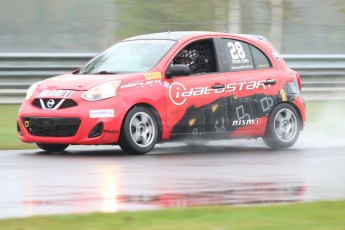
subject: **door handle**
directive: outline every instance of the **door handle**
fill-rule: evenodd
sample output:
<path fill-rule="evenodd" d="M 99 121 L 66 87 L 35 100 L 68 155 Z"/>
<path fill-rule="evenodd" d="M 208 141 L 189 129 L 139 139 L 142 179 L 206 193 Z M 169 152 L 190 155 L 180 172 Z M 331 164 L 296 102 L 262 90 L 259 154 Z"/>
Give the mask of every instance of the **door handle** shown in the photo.
<path fill-rule="evenodd" d="M 217 83 L 211 86 L 212 89 L 218 89 L 225 88 L 225 85 L 223 84 L 219 84 Z"/>
<path fill-rule="evenodd" d="M 276 83 L 276 79 L 268 79 L 263 82 L 265 86 L 266 85 L 275 85 Z"/>

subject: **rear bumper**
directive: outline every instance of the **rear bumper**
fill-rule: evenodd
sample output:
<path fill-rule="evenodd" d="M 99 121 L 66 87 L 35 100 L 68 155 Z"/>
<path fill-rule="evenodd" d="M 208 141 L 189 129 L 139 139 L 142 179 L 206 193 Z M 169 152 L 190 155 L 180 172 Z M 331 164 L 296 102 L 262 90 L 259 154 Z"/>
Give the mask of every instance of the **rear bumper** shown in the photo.
<path fill-rule="evenodd" d="M 303 100 L 302 96 L 300 96 L 295 99 L 293 103 L 294 103 L 294 104 L 297 108 L 300 114 L 301 124 L 301 130 L 303 130 L 305 126 L 306 122 L 306 105 L 304 99 Z"/>

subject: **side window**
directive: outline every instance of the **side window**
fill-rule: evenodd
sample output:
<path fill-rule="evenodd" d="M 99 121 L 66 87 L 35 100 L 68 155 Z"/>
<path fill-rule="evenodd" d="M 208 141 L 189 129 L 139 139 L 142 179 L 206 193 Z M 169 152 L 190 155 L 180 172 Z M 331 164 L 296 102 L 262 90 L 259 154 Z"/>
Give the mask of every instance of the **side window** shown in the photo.
<path fill-rule="evenodd" d="M 247 43 L 236 40 L 228 39 L 222 39 L 222 49 L 225 56 L 229 62 L 229 70 L 232 71 L 236 71 L 249 70 L 254 69 L 254 64 L 252 58 L 252 57 L 249 46 Z"/>
<path fill-rule="evenodd" d="M 172 64 L 185 64 L 189 66 L 191 70 L 191 74 L 199 74 L 217 72 L 217 63 L 215 55 L 215 51 L 213 41 L 212 39 L 203 40 L 194 42 L 188 45 L 181 50 L 175 57 Z"/>
<path fill-rule="evenodd" d="M 263 53 L 258 49 L 255 47 L 251 45 L 250 44 L 250 48 L 252 52 L 253 60 L 254 58 L 255 68 L 258 69 L 262 69 L 271 68 L 271 64 L 269 60 L 264 53 Z"/>

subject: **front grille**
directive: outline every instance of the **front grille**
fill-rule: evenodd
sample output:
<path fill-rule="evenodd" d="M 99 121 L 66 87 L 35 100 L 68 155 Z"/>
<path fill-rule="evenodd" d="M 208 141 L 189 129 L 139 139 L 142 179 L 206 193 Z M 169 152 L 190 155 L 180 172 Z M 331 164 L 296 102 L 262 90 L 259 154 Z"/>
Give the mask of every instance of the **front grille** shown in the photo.
<path fill-rule="evenodd" d="M 74 100 L 70 99 L 66 99 L 59 108 L 60 109 L 73 107 L 78 105 Z"/>
<path fill-rule="evenodd" d="M 81 122 L 80 119 L 76 118 L 57 118 L 35 117 L 23 117 L 22 121 L 25 127 L 31 135 L 37 136 L 54 137 L 69 137 L 74 136 L 77 132 Z"/>
<path fill-rule="evenodd" d="M 42 108 L 41 104 L 39 99 L 35 99 L 32 104 L 33 105 L 36 107 L 41 108 Z"/>
<path fill-rule="evenodd" d="M 48 105 L 48 101 L 52 99 L 46 98 L 42 99 L 38 98 L 36 98 L 32 103 L 35 107 L 43 109 L 61 109 L 73 107 L 78 105 L 74 100 L 70 99 L 53 99 L 55 104 L 50 107 Z"/>

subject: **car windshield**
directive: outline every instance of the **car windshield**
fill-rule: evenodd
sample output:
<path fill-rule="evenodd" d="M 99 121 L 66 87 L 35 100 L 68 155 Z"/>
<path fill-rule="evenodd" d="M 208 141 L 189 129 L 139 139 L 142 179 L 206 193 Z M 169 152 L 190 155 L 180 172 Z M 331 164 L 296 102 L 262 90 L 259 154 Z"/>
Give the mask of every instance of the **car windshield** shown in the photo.
<path fill-rule="evenodd" d="M 169 40 L 133 40 L 131 41 L 125 41 L 118 43 L 105 51 L 93 59 L 78 71 L 77 70 L 76 74 L 106 74 L 119 73 L 142 72 L 146 72 L 153 68 L 171 48 L 175 43 L 175 41 Z"/>

